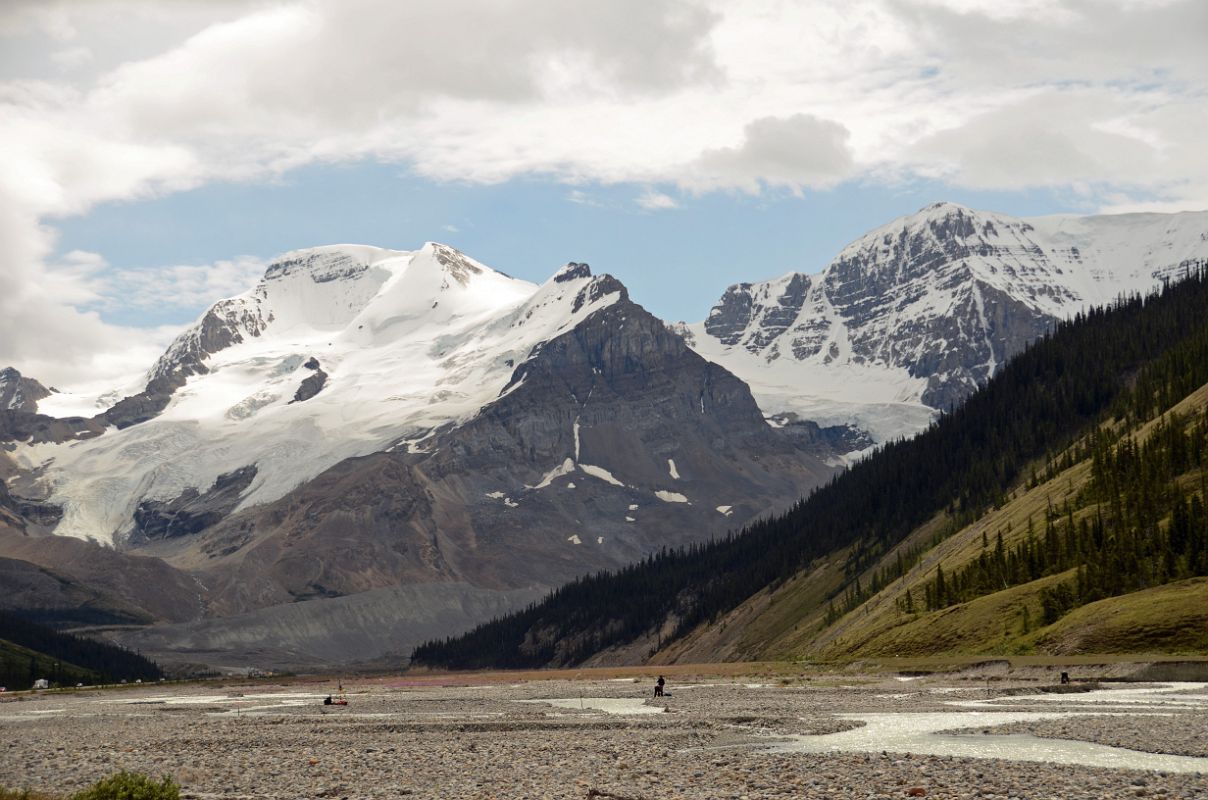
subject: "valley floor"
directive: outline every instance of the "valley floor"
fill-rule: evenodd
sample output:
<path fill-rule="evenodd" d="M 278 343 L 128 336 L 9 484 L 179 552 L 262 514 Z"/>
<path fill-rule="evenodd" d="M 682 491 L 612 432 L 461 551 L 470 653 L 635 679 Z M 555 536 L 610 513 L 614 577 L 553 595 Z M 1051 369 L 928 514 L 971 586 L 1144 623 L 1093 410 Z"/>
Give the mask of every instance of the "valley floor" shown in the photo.
<path fill-rule="evenodd" d="M 545 678 L 533 673 L 498 676 L 412 676 L 356 680 L 344 686 L 348 706 L 324 706 L 323 697 L 339 693 L 336 681 L 150 686 L 6 696 L 0 699 L 0 785 L 65 795 L 119 769 L 175 776 L 185 798 L 611 798 L 618 800 L 645 798 L 1095 798 L 1129 796 L 1208 798 L 1208 684 L 1106 684 L 1090 691 L 1052 692 L 1058 671 L 1039 667 L 1000 677 L 976 670 L 917 678 L 849 673 L 802 675 L 783 667 L 753 675 L 695 678 L 685 668 L 669 668 L 668 698 L 651 699 L 654 673 L 616 672 L 619 677 Z M 1058 764 L 968 756 L 988 752 L 1081 762 Z"/>

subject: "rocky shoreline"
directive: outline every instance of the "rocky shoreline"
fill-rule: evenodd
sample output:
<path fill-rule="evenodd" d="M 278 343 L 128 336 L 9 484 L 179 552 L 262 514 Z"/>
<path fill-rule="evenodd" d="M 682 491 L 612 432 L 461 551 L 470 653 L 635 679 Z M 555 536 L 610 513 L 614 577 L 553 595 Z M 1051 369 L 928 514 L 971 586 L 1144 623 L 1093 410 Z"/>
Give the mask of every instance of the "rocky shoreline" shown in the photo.
<path fill-rule="evenodd" d="M 511 684 L 414 686 L 401 679 L 368 680 L 345 686 L 349 706 L 323 706 L 322 697 L 339 691 L 334 682 L 249 683 L 42 694 L 0 700 L 0 785 L 65 795 L 119 769 L 173 775 L 187 798 L 612 798 L 616 800 L 744 798 L 1092 798 L 1121 797 L 1208 798 L 1208 774 L 1159 772 L 900 753 L 826 753 L 772 752 L 774 745 L 862 725 L 837 713 L 946 711 L 961 728 L 960 701 L 1018 689 L 935 679 L 907 683 L 880 677 L 802 679 L 770 685 L 735 683 L 723 679 L 671 686 L 671 695 L 655 705 L 646 680 L 532 681 Z M 1053 734 L 1129 747 L 1144 744 L 1164 752 L 1204 755 L 1208 724 L 1202 710 L 1105 716 L 1091 715 L 995 728 L 994 732 Z"/>

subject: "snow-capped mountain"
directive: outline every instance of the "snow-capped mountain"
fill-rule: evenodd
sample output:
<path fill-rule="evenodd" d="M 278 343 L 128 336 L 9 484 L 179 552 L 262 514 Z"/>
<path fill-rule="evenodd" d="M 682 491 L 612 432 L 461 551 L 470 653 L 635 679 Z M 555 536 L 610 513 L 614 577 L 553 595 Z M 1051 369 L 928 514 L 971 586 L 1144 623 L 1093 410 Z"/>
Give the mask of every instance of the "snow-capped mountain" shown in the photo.
<path fill-rule="evenodd" d="M 1059 321 L 1090 305 L 1106 304 L 1122 294 L 1149 291 L 1208 258 L 1208 212 L 1019 218 L 973 210 L 950 203 L 937 203 L 879 228 L 852 243 L 818 274 L 791 273 L 773 280 L 731 286 L 702 323 L 680 327 L 700 355 L 726 367 L 747 382 L 773 424 L 799 417 L 827 425 L 850 424 L 869 432 L 877 443 L 919 431 L 941 410 L 960 402 L 1008 359 Z"/>
<path fill-rule="evenodd" d="M 396 447 L 420 447 L 438 426 L 468 419 L 501 392 L 517 363 L 536 345 L 620 298 L 619 291 L 600 291 L 601 279 L 567 271 L 540 287 L 496 272 L 443 245 L 429 244 L 412 253 L 339 245 L 292 253 L 271 264 L 260 283 L 244 295 L 219 302 L 174 341 L 149 372 L 145 391 L 114 406 L 140 409 L 135 418 L 113 421 L 121 429 L 86 442 L 34 445 L 18 454 L 27 467 L 49 463 L 45 476 L 50 499 L 65 508 L 57 533 L 119 543 L 132 532 L 139 503 L 175 499 L 188 489 L 206 489 L 227 473 L 253 466 L 255 473 L 240 500 L 241 507 L 269 502 L 344 459 Z"/>
<path fill-rule="evenodd" d="M 252 291 L 218 303 L 176 339 L 147 374 L 144 387 L 70 429 L 12 435 L 19 476 L 8 484 L 20 501 L 62 511 L 54 533 L 111 544 L 129 554 L 158 557 L 199 582 L 203 614 L 232 622 L 196 622 L 130 642 L 142 648 L 237 649 L 248 633 L 263 653 L 271 640 L 300 659 L 371 656 L 503 611 L 579 574 L 629 563 L 654 550 L 716 535 L 772 508 L 786 506 L 834 471 L 824 461 L 836 453 L 829 433 L 807 425 L 779 431 L 768 426 L 744 383 L 692 352 L 681 338 L 631 300 L 620 282 L 572 262 L 541 286 L 508 277 L 444 245 L 430 243 L 413 253 L 339 245 L 291 253 L 274 262 Z M 370 625 L 399 614 L 415 623 L 387 642 L 371 629 L 349 637 L 332 653 L 329 630 L 313 624 L 302 633 L 264 630 L 282 606 L 309 599 L 337 600 L 341 609 Z M 91 408 L 96 399 L 55 395 L 56 409 Z"/>

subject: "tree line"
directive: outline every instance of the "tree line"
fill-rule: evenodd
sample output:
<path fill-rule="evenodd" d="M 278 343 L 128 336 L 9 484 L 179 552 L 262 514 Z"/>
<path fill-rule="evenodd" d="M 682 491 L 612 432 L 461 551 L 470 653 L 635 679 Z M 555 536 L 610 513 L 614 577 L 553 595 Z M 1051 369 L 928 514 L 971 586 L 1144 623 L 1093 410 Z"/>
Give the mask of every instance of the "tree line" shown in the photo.
<path fill-rule="evenodd" d="M 0 684 L 10 689 L 30 688 L 36 679 L 46 679 L 53 684 L 84 681 L 116 682 L 120 680 L 157 680 L 163 676 L 162 669 L 152 661 L 134 652 L 110 643 L 56 631 L 25 619 L 10 612 L 0 611 Z M 5 641 L 17 647 L 2 647 Z"/>

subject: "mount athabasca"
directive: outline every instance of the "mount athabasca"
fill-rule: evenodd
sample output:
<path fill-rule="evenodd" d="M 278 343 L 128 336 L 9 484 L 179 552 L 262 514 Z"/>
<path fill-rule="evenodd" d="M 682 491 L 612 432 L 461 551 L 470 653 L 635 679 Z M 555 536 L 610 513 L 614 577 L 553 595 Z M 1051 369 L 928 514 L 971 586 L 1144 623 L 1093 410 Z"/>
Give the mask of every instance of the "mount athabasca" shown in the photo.
<path fill-rule="evenodd" d="M 654 550 L 720 534 L 771 507 L 783 506 L 832 474 L 830 434 L 809 425 L 789 432 L 768 426 L 745 384 L 689 349 L 678 335 L 630 300 L 620 282 L 570 263 L 540 287 L 500 274 L 444 245 L 428 244 L 412 253 L 339 245 L 291 253 L 274 262 L 251 292 L 217 304 L 170 346 L 140 389 L 89 418 L 89 399 L 55 393 L 8 429 L 23 433 L 9 455 L 14 507 L 40 511 L 24 528 L 24 539 L 45 531 L 115 549 L 128 558 L 156 558 L 195 584 L 186 619 L 118 636 L 146 653 L 181 653 L 201 663 L 311 664 L 380 656 L 534 599 L 578 574 L 627 564 Z M 111 603 L 159 619 L 144 587 L 131 586 Z M 38 563 L 45 569 L 69 570 L 72 557 Z"/>
<path fill-rule="evenodd" d="M 702 541 L 787 506 L 877 444 L 922 430 L 940 410 L 954 406 L 1057 320 L 1125 293 L 1147 291 L 1208 258 L 1208 213 L 1018 219 L 941 202 L 866 234 L 818 272 L 731 286 L 700 324 L 664 323 L 633 302 L 621 282 L 571 262 L 540 286 L 504 275 L 445 245 L 429 243 L 411 253 L 347 244 L 296 251 L 276 259 L 250 292 L 215 304 L 137 381 L 96 396 L 54 391 L 10 368 L 0 373 L 0 560 L 9 606 L 78 626 L 83 622 L 164 661 L 227 667 L 318 666 L 386 658 L 527 603 L 576 576 L 621 566 L 660 549 Z"/>

